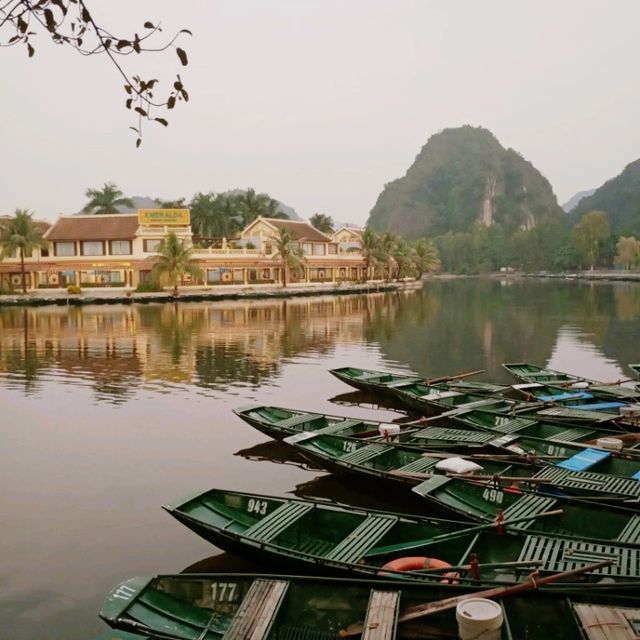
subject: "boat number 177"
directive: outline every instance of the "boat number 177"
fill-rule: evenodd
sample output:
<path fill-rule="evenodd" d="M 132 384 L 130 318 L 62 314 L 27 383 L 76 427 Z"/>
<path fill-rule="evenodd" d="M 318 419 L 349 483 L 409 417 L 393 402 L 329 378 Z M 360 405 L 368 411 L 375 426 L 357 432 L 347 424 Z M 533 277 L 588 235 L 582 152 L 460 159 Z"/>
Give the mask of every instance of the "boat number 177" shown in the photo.
<path fill-rule="evenodd" d="M 265 501 L 251 498 L 249 499 L 247 509 L 248 513 L 254 513 L 260 515 L 266 515 L 268 503 Z"/>
<path fill-rule="evenodd" d="M 213 602 L 234 602 L 236 594 L 237 584 L 233 583 L 227 583 L 223 582 L 219 583 L 211 583 L 212 595 Z"/>

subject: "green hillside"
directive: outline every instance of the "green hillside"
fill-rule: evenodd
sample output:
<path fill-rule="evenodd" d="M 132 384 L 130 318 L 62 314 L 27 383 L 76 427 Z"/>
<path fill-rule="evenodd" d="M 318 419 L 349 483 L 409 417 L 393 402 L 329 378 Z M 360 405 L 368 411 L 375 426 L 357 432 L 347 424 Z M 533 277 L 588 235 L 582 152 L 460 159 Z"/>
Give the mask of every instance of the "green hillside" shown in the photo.
<path fill-rule="evenodd" d="M 640 235 L 640 159 L 627 165 L 619 175 L 608 181 L 595 191 L 592 195 L 581 200 L 578 204 L 569 214 L 572 223 L 575 224 L 586 213 L 593 210 L 601 210 L 608 213 L 611 232 L 615 235 Z"/>
<path fill-rule="evenodd" d="M 446 129 L 430 138 L 404 176 L 386 185 L 371 212 L 367 226 L 378 231 L 388 231 L 410 238 L 441 235 L 450 231 L 457 232 L 467 230 L 477 223 L 491 226 L 498 223 L 510 231 L 532 228 L 543 218 L 560 216 L 561 211 L 548 180 L 530 163 L 514 150 L 504 148 L 489 130 L 464 125 L 459 128 Z"/>

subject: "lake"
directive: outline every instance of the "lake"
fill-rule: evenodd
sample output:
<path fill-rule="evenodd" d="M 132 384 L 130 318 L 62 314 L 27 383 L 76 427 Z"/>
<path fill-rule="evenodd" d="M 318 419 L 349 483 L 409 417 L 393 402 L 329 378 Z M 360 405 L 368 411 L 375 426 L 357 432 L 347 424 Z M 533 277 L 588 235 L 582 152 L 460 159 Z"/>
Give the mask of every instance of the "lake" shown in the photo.
<path fill-rule="evenodd" d="M 302 466 L 283 445 L 271 443 L 232 413 L 232 408 L 254 402 L 390 421 L 404 414 L 382 407 L 340 383 L 326 370 L 347 365 L 437 376 L 483 369 L 482 379 L 509 382 L 501 362 L 526 361 L 610 382 L 630 376 L 626 363 L 640 361 L 640 285 L 526 280 L 454 279 L 428 281 L 422 290 L 380 294 L 316 297 L 288 300 L 117 306 L 51 307 L 0 310 L 0 525 L 0 625 L 2 636 L 14 640 L 89 638 L 107 628 L 96 616 L 104 596 L 116 583 L 132 576 L 198 570 L 251 568 L 219 551 L 177 523 L 160 506 L 192 491 L 218 487 L 283 495 L 291 492 L 386 508 L 417 508 L 411 499 L 370 493 L 366 485 L 348 483 Z"/>

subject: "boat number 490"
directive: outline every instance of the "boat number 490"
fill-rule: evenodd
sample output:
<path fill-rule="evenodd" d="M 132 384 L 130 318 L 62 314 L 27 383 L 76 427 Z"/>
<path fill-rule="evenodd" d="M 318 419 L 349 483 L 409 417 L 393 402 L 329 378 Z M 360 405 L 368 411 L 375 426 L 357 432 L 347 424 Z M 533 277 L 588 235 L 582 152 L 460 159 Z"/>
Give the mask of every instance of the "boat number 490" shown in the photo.
<path fill-rule="evenodd" d="M 232 602 L 236 600 L 236 594 L 237 584 L 233 583 L 227 583 L 223 582 L 211 584 L 213 602 Z"/>
<path fill-rule="evenodd" d="M 247 509 L 248 513 L 254 513 L 260 515 L 266 515 L 268 503 L 265 501 L 251 498 L 249 499 Z"/>
<path fill-rule="evenodd" d="M 503 501 L 504 495 L 502 491 L 494 489 L 488 488 L 484 490 L 482 495 L 483 499 L 491 503 L 497 504 L 501 504 Z"/>

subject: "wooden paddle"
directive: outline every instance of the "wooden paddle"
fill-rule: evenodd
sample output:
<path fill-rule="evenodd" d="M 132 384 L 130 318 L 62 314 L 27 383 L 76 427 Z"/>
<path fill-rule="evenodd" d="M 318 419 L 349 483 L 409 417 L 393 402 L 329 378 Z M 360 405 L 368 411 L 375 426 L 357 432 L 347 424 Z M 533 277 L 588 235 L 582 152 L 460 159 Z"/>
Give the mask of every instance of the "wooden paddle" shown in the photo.
<path fill-rule="evenodd" d="M 452 376 L 445 376 L 434 378 L 427 378 L 423 381 L 429 385 L 445 382 L 459 380 L 484 373 L 486 370 L 482 369 L 468 372 Z"/>
<path fill-rule="evenodd" d="M 460 603 L 470 598 L 494 598 L 507 596 L 528 591 L 555 582 L 594 571 L 613 564 L 613 559 L 600 562 L 576 569 L 540 578 L 536 577 L 536 574 L 532 574 L 527 581 L 516 585 L 504 587 L 496 587 L 458 596 L 448 598 L 408 608 L 401 612 L 398 618 L 398 622 L 404 622 L 421 618 L 457 607 Z M 340 630 L 339 634 L 340 638 L 350 637 L 362 634 L 365 626 L 361 623 L 350 624 L 347 629 Z"/>

